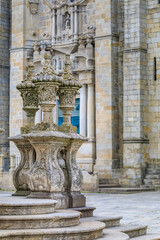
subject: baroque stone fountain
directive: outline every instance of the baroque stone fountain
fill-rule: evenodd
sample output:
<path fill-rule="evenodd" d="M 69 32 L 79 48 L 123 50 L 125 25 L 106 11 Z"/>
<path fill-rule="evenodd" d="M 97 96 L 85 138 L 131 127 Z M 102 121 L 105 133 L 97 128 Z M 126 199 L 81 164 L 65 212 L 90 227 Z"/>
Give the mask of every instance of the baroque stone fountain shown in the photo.
<path fill-rule="evenodd" d="M 19 166 L 14 173 L 14 184 L 17 191 L 14 195 L 26 195 L 30 198 L 49 198 L 58 200 L 57 207 L 60 208 L 70 208 L 85 207 L 85 198 L 80 192 L 83 177 L 81 171 L 76 162 L 76 153 L 81 146 L 87 139 L 76 133 L 76 127 L 73 127 L 71 123 L 71 115 L 75 105 L 75 98 L 78 91 L 81 87 L 81 85 L 72 75 L 70 67 L 70 59 L 68 55 L 66 58 L 64 73 L 62 77 L 57 76 L 52 67 L 51 56 L 49 52 L 46 52 L 42 72 L 36 75 L 34 73 L 34 66 L 32 61 L 29 62 L 27 75 L 25 81 L 24 81 L 16 87 L 20 91 L 23 101 L 23 109 L 26 113 L 27 117 L 27 125 L 21 129 L 22 135 L 11 138 L 9 139 L 15 143 L 21 154 L 21 161 Z M 63 116 L 63 123 L 59 128 L 52 120 L 52 111 L 56 104 L 56 96 L 59 96 L 60 109 L 62 110 Z M 39 105 L 41 107 L 43 114 L 43 121 L 39 124 L 35 125 L 34 120 Z"/>
<path fill-rule="evenodd" d="M 76 162 L 76 154 L 79 148 L 87 139 L 76 133 L 76 128 L 71 125 L 71 114 L 74 108 L 76 95 L 81 85 L 72 75 L 70 68 L 70 61 L 67 55 L 64 73 L 62 77 L 57 76 L 52 68 L 51 55 L 47 52 L 45 55 L 45 59 L 42 72 L 35 76 L 33 61 L 29 62 L 27 75 L 25 80 L 16 87 L 20 91 L 23 101 L 23 109 L 26 113 L 27 117 L 27 125 L 21 128 L 21 135 L 10 138 L 16 145 L 21 154 L 21 161 L 14 173 L 13 177 L 15 188 L 17 189 L 16 193 L 11 196 L 0 199 L 0 239 L 11 240 L 68 240 L 88 240 L 95 239 L 103 235 L 104 223 L 95 221 L 81 221 L 80 217 L 92 217 L 94 208 L 86 208 L 85 198 L 80 192 L 82 181 L 82 173 Z M 60 107 L 63 113 L 64 119 L 62 126 L 58 127 L 52 120 L 52 112 L 53 108 L 56 104 L 56 96 L 59 96 Z M 34 121 L 35 115 L 39 105 L 43 112 L 43 121 L 35 126 Z"/>

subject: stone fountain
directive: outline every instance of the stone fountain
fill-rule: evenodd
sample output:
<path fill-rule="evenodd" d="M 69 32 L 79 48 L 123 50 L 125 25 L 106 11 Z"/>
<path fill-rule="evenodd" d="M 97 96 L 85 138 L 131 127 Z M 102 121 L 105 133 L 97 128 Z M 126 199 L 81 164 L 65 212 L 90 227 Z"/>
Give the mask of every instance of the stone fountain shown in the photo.
<path fill-rule="evenodd" d="M 63 76 L 59 77 L 54 71 L 52 67 L 51 56 L 49 52 L 46 52 L 42 72 L 36 75 L 34 73 L 34 68 L 32 60 L 29 62 L 27 75 L 25 81 L 24 81 L 16 87 L 20 91 L 23 101 L 23 109 L 26 113 L 27 117 L 27 125 L 21 129 L 22 135 L 11 138 L 9 139 L 15 143 L 21 154 L 21 162 L 14 174 L 14 184 L 17 191 L 14 195 L 26 195 L 30 198 L 50 198 L 58 201 L 57 208 L 71 208 L 86 207 L 85 198 L 80 192 L 83 177 L 81 171 L 76 162 L 76 153 L 81 146 L 87 139 L 76 133 L 76 127 L 73 127 L 71 123 L 71 115 L 75 105 L 75 98 L 78 91 L 81 87 L 81 85 L 74 77 L 71 72 L 70 65 L 70 59 L 68 55 L 66 58 L 65 67 Z M 63 114 L 63 123 L 59 128 L 52 120 L 52 111 L 56 104 L 56 96 L 59 95 L 60 108 Z M 35 115 L 39 105 L 41 107 L 43 114 L 43 121 L 35 126 L 34 122 Z"/>
<path fill-rule="evenodd" d="M 29 61 L 28 70 L 25 80 L 16 87 L 20 91 L 23 101 L 23 109 L 26 113 L 27 117 L 27 124 L 21 130 L 21 135 L 10 138 L 16 145 L 21 154 L 21 161 L 15 172 L 13 177 L 14 185 L 17 190 L 15 194 L 7 198 L 3 197 L 0 201 L 0 239 L 11 240 L 54 240 L 84 240 L 95 239 L 102 236 L 105 224 L 101 222 L 86 222 L 81 221 L 79 217 L 92 216 L 94 208 L 87 208 L 85 198 L 80 192 L 83 177 L 81 171 L 76 162 L 76 153 L 80 147 L 87 139 L 76 133 L 76 128 L 71 125 L 71 114 L 74 108 L 76 95 L 81 85 L 71 74 L 69 57 L 66 57 L 65 70 L 62 77 L 57 76 L 52 67 L 51 56 L 48 52 L 45 55 L 45 59 L 42 72 L 35 76 L 33 62 Z M 56 104 L 56 96 L 59 96 L 60 107 L 63 113 L 64 119 L 63 125 L 59 127 L 52 122 L 52 111 Z M 34 121 L 35 115 L 39 105 L 43 112 L 43 121 L 35 126 Z"/>

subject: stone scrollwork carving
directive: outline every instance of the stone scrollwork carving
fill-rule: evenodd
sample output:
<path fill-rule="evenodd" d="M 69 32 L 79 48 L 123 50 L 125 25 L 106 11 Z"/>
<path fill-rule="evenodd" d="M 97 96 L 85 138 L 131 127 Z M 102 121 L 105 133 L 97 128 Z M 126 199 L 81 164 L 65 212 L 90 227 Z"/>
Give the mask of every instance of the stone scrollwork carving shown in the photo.
<path fill-rule="evenodd" d="M 21 160 L 19 165 L 15 171 L 13 177 L 13 181 L 14 185 L 17 190 L 16 196 L 19 191 L 22 191 L 27 194 L 30 189 L 28 183 L 28 173 L 32 166 L 35 160 L 35 153 L 34 149 L 30 143 L 28 142 L 30 141 L 25 140 L 20 137 L 18 140 L 18 138 L 13 140 L 15 143 L 21 154 Z"/>
<path fill-rule="evenodd" d="M 48 176 L 48 170 L 46 164 L 46 149 L 40 149 L 38 152 L 37 160 L 36 161 L 29 173 L 29 179 L 30 177 L 29 185 L 31 190 L 34 191 L 49 191 L 50 189 L 50 180 Z"/>
<path fill-rule="evenodd" d="M 36 92 L 33 93 L 33 92 L 24 91 L 22 94 L 23 101 L 24 105 L 23 103 L 24 108 L 30 106 L 34 106 L 32 107 L 37 106 L 38 108 L 38 101 L 37 94 L 33 94 Z"/>
<path fill-rule="evenodd" d="M 57 158 L 57 154 L 59 147 L 60 146 L 46 145 L 42 143 L 38 144 L 33 144 L 37 154 L 37 158 L 35 163 L 29 173 L 29 179 L 30 179 L 29 183 L 30 189 L 34 192 L 56 192 L 63 191 L 64 183 L 64 176 L 63 172 L 58 163 Z"/>
<path fill-rule="evenodd" d="M 77 163 L 76 162 L 76 155 L 78 150 L 82 144 L 83 143 L 74 142 L 73 141 L 68 149 L 67 156 L 68 157 L 68 161 L 70 168 L 70 174 L 71 188 L 71 192 L 76 192 L 81 190 L 81 188 L 83 181 L 83 177 L 82 172 Z"/>
<path fill-rule="evenodd" d="M 29 0 L 30 8 L 30 12 L 34 15 L 38 13 L 39 1 L 40 0 Z"/>
<path fill-rule="evenodd" d="M 56 100 L 56 95 L 52 93 L 54 92 L 57 92 L 58 89 L 57 86 L 45 86 L 41 85 L 40 87 L 39 85 L 38 92 L 38 96 L 40 104 L 44 102 L 51 102 L 55 104 Z"/>

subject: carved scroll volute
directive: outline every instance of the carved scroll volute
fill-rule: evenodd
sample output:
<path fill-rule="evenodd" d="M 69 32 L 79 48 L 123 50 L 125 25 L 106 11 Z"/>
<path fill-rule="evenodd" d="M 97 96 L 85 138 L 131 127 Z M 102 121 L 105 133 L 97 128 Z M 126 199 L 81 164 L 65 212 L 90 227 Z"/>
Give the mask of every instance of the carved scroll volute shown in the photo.
<path fill-rule="evenodd" d="M 37 155 L 36 161 L 33 166 L 29 173 L 30 182 L 29 183 L 30 188 L 32 192 L 59 192 L 63 191 L 64 181 L 64 176 L 63 172 L 59 166 L 57 160 L 57 153 L 59 148 L 59 144 L 58 146 L 54 146 L 50 144 L 44 144 L 38 143 L 36 144 L 34 143 L 32 144 L 36 151 L 36 155 Z"/>
<path fill-rule="evenodd" d="M 73 140 L 67 150 L 67 154 L 68 170 L 69 174 L 70 190 L 72 192 L 76 192 L 81 190 L 81 187 L 83 183 L 83 175 L 81 170 L 78 165 L 76 161 L 76 156 L 77 152 L 81 146 L 82 144 L 82 142 L 74 142 Z"/>
<path fill-rule="evenodd" d="M 52 176 L 51 183 L 52 181 L 51 188 L 51 192 L 60 192 L 64 191 L 64 183 L 65 179 L 64 174 L 58 163 L 58 159 L 57 158 L 59 147 L 53 147 L 50 152 L 52 161 Z"/>
<path fill-rule="evenodd" d="M 19 165 L 15 171 L 13 177 L 13 182 L 16 189 L 22 191 L 28 191 L 30 190 L 29 185 L 28 173 L 31 168 L 33 164 L 35 159 L 34 160 L 35 153 L 33 148 L 29 142 L 25 140 L 20 139 L 17 143 L 17 140 L 15 143 L 21 154 L 21 160 Z"/>

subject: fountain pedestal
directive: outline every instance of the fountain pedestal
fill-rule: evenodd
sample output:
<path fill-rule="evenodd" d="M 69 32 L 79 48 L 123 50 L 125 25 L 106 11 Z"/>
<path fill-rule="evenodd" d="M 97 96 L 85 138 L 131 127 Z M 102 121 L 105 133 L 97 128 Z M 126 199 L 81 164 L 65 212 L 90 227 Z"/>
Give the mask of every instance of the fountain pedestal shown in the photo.
<path fill-rule="evenodd" d="M 83 178 L 82 173 L 76 162 L 76 154 L 78 150 L 81 146 L 87 139 L 79 135 L 72 133 L 66 133 L 55 131 L 36 131 L 28 134 L 24 134 L 19 140 L 17 137 L 9 139 L 16 143 L 16 145 L 21 153 L 22 159 L 20 164 L 14 175 L 14 179 L 15 185 L 17 189 L 26 191 L 26 190 L 30 191 L 30 195 L 27 196 L 30 198 L 49 198 L 57 200 L 57 208 L 70 208 L 85 207 L 86 203 L 85 198 L 80 192 L 82 184 Z"/>

